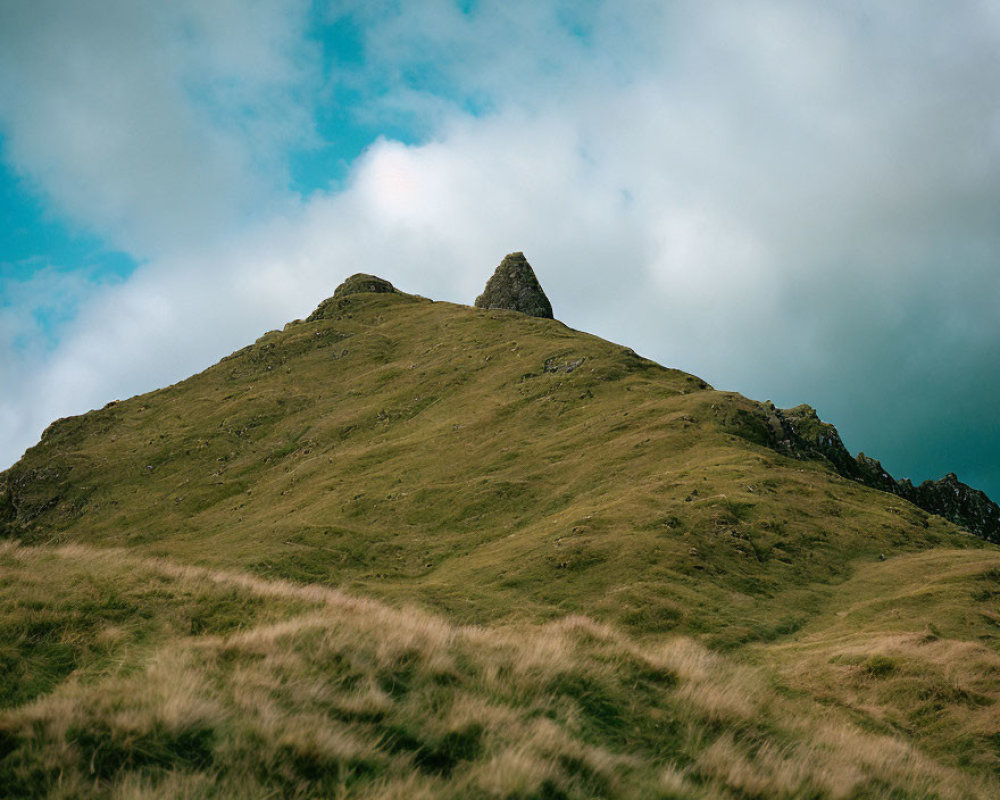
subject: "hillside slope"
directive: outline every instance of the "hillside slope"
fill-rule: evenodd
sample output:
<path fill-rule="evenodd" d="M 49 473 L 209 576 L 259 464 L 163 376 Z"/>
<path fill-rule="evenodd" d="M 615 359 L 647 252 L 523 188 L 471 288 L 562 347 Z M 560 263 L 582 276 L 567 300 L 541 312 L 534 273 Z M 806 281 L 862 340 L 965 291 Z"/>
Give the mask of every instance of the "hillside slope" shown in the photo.
<path fill-rule="evenodd" d="M 18 464 L 0 476 L 0 536 L 20 542 L 4 551 L 8 675 L 0 734 L 1 775 L 15 788 L 51 794 L 57 774 L 76 775 L 96 793 L 173 794 L 308 794 L 317 774 L 358 796 L 588 797 L 593 796 L 989 796 L 996 788 L 1000 550 L 905 500 L 843 476 L 831 458 L 771 434 L 776 410 L 643 359 L 630 350 L 540 317 L 447 304 L 369 286 L 327 299 L 308 320 L 291 323 L 182 383 L 53 424 Z M 270 691 L 281 712 L 243 727 L 237 711 L 252 701 L 234 695 L 234 674 Z M 171 688 L 155 689 L 161 680 L 188 680 L 208 712 L 169 717 Z M 273 760 L 257 773 L 249 761 L 256 740 Z M 854 764 L 867 736 L 878 737 L 877 757 Z M 520 674 L 551 638 L 558 653 Z M 105 763 L 93 748 L 103 736 L 119 750 Z M 421 631 L 408 651 L 391 643 L 410 629 Z M 373 617 L 341 614 L 343 605 L 372 609 Z M 304 696 L 278 686 L 313 685 Z M 496 776 L 524 773 L 523 785 Z"/>
<path fill-rule="evenodd" d="M 4 479 L 11 514 L 5 533 L 28 544 L 73 542 L 143 547 L 147 552 L 265 575 L 426 598 L 474 622 L 531 610 L 531 614 L 582 611 L 621 618 L 658 609 L 661 629 L 741 628 L 767 607 L 798 608 L 786 593 L 848 575 L 849 560 L 948 542 L 955 547 L 978 546 L 942 520 L 894 498 L 841 479 L 822 463 L 797 460 L 760 445 L 753 423 L 763 407 L 735 394 L 715 392 L 696 377 L 660 367 L 621 347 L 569 329 L 555 321 L 431 302 L 402 293 L 363 293 L 331 299 L 306 322 L 291 324 L 177 385 L 54 424 Z"/>

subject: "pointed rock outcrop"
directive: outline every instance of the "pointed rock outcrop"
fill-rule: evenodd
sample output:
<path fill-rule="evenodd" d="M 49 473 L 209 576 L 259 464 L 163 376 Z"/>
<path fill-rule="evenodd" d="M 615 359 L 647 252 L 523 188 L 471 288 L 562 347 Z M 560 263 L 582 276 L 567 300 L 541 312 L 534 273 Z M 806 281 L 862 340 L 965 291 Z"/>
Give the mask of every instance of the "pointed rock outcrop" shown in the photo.
<path fill-rule="evenodd" d="M 475 306 L 484 309 L 507 309 L 542 318 L 553 318 L 552 307 L 540 285 L 531 266 L 522 252 L 514 252 L 505 257 L 487 283 L 483 293 L 475 300 Z"/>

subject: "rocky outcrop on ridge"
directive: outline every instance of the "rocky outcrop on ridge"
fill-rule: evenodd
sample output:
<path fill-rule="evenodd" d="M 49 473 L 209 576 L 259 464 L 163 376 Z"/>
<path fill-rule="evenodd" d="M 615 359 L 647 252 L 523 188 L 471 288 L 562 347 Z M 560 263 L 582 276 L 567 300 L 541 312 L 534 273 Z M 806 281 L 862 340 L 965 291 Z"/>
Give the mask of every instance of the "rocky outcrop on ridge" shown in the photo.
<path fill-rule="evenodd" d="M 906 479 L 897 482 L 897 493 L 919 507 L 929 510 L 959 524 L 985 539 L 1000 543 L 1000 507 L 984 493 L 959 481 L 954 473 L 949 473 L 938 481 L 926 481 L 915 487 Z"/>
<path fill-rule="evenodd" d="M 844 445 L 835 426 L 820 419 L 815 409 L 805 404 L 789 409 L 780 409 L 767 402 L 759 406 L 760 414 L 745 415 L 734 421 L 738 435 L 795 458 L 825 462 L 841 475 L 870 487 L 896 495 L 931 513 L 941 516 L 986 540 L 1000 543 L 1000 507 L 984 493 L 961 482 L 953 472 L 940 479 L 915 486 L 907 479 L 897 480 L 876 460 L 861 453 L 853 458 Z"/>
<path fill-rule="evenodd" d="M 402 294 L 388 281 L 373 275 L 362 273 L 357 273 L 349 277 L 336 288 L 333 295 L 322 302 L 307 319 L 307 323 L 328 317 L 331 311 L 344 309 L 345 304 L 350 302 L 346 298 L 351 295 L 363 293 L 387 293 Z"/>
<path fill-rule="evenodd" d="M 505 257 L 487 283 L 483 292 L 475 301 L 475 307 L 485 309 L 504 309 L 516 311 L 532 316 L 552 319 L 553 315 L 551 304 L 541 287 L 531 266 L 522 252 L 514 252 Z"/>
<path fill-rule="evenodd" d="M 373 275 L 361 273 L 356 273 L 348 278 L 335 289 L 334 296 L 340 297 L 352 294 L 368 292 L 373 293 L 398 293 L 397 289 L 388 281 Z"/>

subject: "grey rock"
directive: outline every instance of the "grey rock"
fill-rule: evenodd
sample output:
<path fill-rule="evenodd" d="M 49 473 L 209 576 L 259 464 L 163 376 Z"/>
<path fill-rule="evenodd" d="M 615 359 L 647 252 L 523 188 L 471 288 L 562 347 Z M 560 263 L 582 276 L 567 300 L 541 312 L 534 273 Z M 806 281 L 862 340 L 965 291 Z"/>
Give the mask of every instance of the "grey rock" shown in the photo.
<path fill-rule="evenodd" d="M 532 316 L 551 319 L 553 314 L 551 305 L 540 285 L 531 266 L 522 252 L 514 252 L 505 257 L 487 283 L 483 292 L 475 301 L 475 307 L 485 309 L 504 309 L 516 311 Z"/>
<path fill-rule="evenodd" d="M 368 292 L 373 293 L 398 293 L 397 289 L 388 281 L 373 275 L 361 273 L 357 273 L 349 277 L 334 290 L 334 297 L 341 297 L 352 294 Z"/>
<path fill-rule="evenodd" d="M 350 296 L 358 294 L 371 293 L 403 295 L 388 281 L 373 275 L 361 273 L 357 273 L 348 278 L 336 288 L 333 295 L 322 302 L 305 321 L 312 322 L 327 318 L 333 318 L 351 304 Z"/>
<path fill-rule="evenodd" d="M 760 405 L 756 413 L 739 412 L 725 422 L 730 431 L 746 439 L 797 459 L 823 462 L 844 477 L 873 488 L 901 497 L 927 512 L 941 516 L 983 539 L 1000 543 L 1000 507 L 984 493 L 963 483 L 951 472 L 938 481 L 927 481 L 916 487 L 907 479 L 896 480 L 877 460 L 860 453 L 856 458 L 851 456 L 834 426 L 821 420 L 814 409 L 805 404 L 791 409 L 780 409 L 767 402 Z"/>
<path fill-rule="evenodd" d="M 916 488 L 907 480 L 897 482 L 898 494 L 923 509 L 942 516 L 987 540 L 1000 543 L 1000 507 L 984 493 L 961 482 L 954 473 L 949 473 L 937 481 L 927 480 Z"/>

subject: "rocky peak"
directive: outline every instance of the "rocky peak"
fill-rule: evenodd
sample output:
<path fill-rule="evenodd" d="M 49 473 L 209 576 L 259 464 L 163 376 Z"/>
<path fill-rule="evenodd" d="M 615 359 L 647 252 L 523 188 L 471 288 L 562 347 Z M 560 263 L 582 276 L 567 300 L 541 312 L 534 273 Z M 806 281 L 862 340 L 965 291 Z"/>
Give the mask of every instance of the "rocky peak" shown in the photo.
<path fill-rule="evenodd" d="M 517 311 L 532 316 L 552 319 L 553 315 L 551 304 L 543 291 L 531 266 L 522 252 L 513 252 L 505 257 L 487 283 L 483 293 L 475 301 L 475 306 L 484 309 L 505 309 Z"/>
<path fill-rule="evenodd" d="M 357 273 L 349 277 L 334 290 L 334 297 L 341 297 L 352 294 L 368 292 L 373 293 L 398 293 L 397 289 L 388 281 L 373 275 L 361 273 Z"/>
<path fill-rule="evenodd" d="M 361 273 L 357 273 L 349 277 L 336 288 L 333 295 L 322 302 L 306 320 L 310 322 L 326 318 L 335 314 L 351 303 L 347 298 L 351 295 L 366 293 L 385 293 L 402 294 L 388 281 L 373 275 Z"/>

